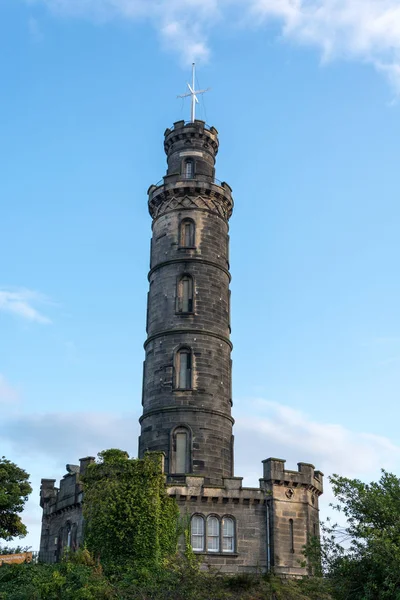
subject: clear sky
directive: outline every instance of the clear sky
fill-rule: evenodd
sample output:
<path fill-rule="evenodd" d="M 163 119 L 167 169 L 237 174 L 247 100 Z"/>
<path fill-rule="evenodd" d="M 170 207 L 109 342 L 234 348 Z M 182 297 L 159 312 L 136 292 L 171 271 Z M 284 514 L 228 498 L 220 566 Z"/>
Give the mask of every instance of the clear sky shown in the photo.
<path fill-rule="evenodd" d="M 236 205 L 231 224 L 233 378 L 237 475 L 253 486 L 261 475 L 261 460 L 273 455 L 286 459 L 290 469 L 299 461 L 312 462 L 327 475 L 335 472 L 364 479 L 378 478 L 381 466 L 399 473 L 400 307 L 399 177 L 400 167 L 400 0 L 9 0 L 0 0 L 0 451 L 31 473 L 35 488 L 24 517 L 31 532 L 24 542 L 38 549 L 40 516 L 38 493 L 41 477 L 60 478 L 66 464 L 109 447 L 121 447 L 136 455 L 140 402 L 151 221 L 147 211 L 147 189 L 164 175 L 163 131 L 176 120 L 189 118 L 189 104 L 175 97 L 184 92 L 193 59 L 198 63 L 198 85 L 212 88 L 199 107 L 198 116 L 217 128 L 221 137 L 216 176 L 232 185 Z"/>

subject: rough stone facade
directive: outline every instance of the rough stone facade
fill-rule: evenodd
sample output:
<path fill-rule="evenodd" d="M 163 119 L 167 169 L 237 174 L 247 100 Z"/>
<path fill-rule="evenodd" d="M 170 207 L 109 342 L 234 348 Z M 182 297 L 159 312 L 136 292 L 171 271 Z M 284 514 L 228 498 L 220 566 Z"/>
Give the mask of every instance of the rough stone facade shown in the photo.
<path fill-rule="evenodd" d="M 55 488 L 55 479 L 41 479 L 40 504 L 43 510 L 39 557 L 42 561 L 50 563 L 58 562 L 62 557 L 65 548 L 75 549 L 83 542 L 83 526 L 82 507 L 83 493 L 80 478 L 89 463 L 94 461 L 93 457 L 80 458 L 80 465 L 66 465 L 67 473 L 60 482 L 60 488 Z"/>
<path fill-rule="evenodd" d="M 168 493 L 176 498 L 182 515 L 190 522 L 193 548 L 202 556 L 204 565 L 212 565 L 226 572 L 267 571 L 272 569 L 285 576 L 302 576 L 308 569 L 301 566 L 303 546 L 311 536 L 319 536 L 318 502 L 323 490 L 323 475 L 310 464 L 298 463 L 298 471 L 285 470 L 285 460 L 269 458 L 265 462 L 259 488 L 242 488 L 242 478 L 234 476 L 232 397 L 232 371 L 230 329 L 229 219 L 234 208 L 230 186 L 215 179 L 215 161 L 219 144 L 216 129 L 197 120 L 186 125 L 182 120 L 164 132 L 168 169 L 161 183 L 148 189 L 149 211 L 153 219 L 142 399 L 143 413 L 140 419 L 139 458 L 147 451 L 163 451 L 165 456 L 165 471 Z M 63 547 L 81 544 L 83 531 L 79 474 L 90 459 L 82 459 L 80 467 L 70 467 L 58 490 L 54 486 L 54 480 L 42 480 L 41 499 L 43 518 L 41 558 L 50 562 L 59 560 Z"/>

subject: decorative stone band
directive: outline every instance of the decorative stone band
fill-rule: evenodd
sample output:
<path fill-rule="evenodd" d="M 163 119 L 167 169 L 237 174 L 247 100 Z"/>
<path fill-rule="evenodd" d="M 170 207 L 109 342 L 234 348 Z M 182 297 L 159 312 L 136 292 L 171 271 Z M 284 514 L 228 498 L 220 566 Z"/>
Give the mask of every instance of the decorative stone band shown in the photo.
<path fill-rule="evenodd" d="M 170 406 L 162 407 L 157 408 L 147 411 L 140 417 L 139 421 L 140 425 L 146 418 L 155 414 L 157 415 L 161 413 L 170 412 L 200 412 L 209 414 L 225 418 L 229 421 L 234 425 L 235 421 L 232 417 L 224 412 L 217 410 L 213 409 L 209 409 L 201 407 L 187 406 L 179 406 L 174 405 Z"/>
<path fill-rule="evenodd" d="M 200 329 L 175 328 L 173 329 L 163 330 L 152 335 L 148 337 L 144 344 L 144 348 L 146 349 L 147 345 L 154 340 L 160 337 L 163 337 L 171 335 L 184 334 L 192 334 L 198 336 L 214 337 L 225 343 L 229 346 L 232 351 L 233 345 L 229 338 L 221 335 L 214 332 Z"/>
<path fill-rule="evenodd" d="M 182 257 L 182 258 L 165 261 L 159 263 L 152 268 L 149 272 L 148 276 L 148 280 L 150 280 L 151 275 L 156 271 L 161 268 L 172 264 L 176 264 L 196 262 L 199 263 L 214 267 L 224 272 L 227 276 L 230 282 L 231 280 L 231 275 L 229 271 L 221 265 L 212 261 L 200 258 L 194 257 Z"/>
<path fill-rule="evenodd" d="M 231 217 L 233 210 L 233 201 L 230 190 L 227 185 L 225 187 L 212 183 L 201 183 L 194 180 L 179 181 L 168 189 L 164 184 L 158 187 L 152 186 L 149 190 L 149 212 L 153 219 L 155 219 L 169 211 L 176 210 L 195 209 L 199 209 L 214 213 L 227 220 Z"/>

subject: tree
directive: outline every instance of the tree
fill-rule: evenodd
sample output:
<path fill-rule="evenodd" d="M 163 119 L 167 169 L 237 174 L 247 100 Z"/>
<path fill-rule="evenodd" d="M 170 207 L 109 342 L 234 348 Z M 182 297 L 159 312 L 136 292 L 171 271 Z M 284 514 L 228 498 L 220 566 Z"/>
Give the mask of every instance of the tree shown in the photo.
<path fill-rule="evenodd" d="M 90 551 L 100 558 L 102 564 L 109 568 L 141 564 L 150 569 L 154 566 L 160 565 L 163 559 L 175 553 L 177 549 L 179 511 L 175 500 L 168 497 L 165 488 L 165 477 L 162 471 L 162 455 L 158 453 L 148 453 L 144 459 L 130 459 L 126 452 L 112 449 L 99 453 L 99 462 L 89 465 L 83 478 L 84 492 L 85 543 Z"/>
<path fill-rule="evenodd" d="M 22 512 L 25 503 L 32 490 L 29 480 L 29 475 L 14 463 L 8 460 L 3 456 L 0 460 L 0 538 L 8 541 L 15 537 L 22 537 L 26 535 L 27 531 L 26 527 L 22 522 L 21 518 L 18 513 Z"/>
<path fill-rule="evenodd" d="M 337 503 L 334 508 L 344 514 L 348 524 L 342 529 L 335 524 L 326 526 L 321 549 L 325 574 L 331 580 L 335 598 L 350 600 L 400 600 L 400 479 L 392 474 L 383 471 L 379 481 L 366 484 L 356 479 L 349 479 L 335 475 L 330 478 Z"/>

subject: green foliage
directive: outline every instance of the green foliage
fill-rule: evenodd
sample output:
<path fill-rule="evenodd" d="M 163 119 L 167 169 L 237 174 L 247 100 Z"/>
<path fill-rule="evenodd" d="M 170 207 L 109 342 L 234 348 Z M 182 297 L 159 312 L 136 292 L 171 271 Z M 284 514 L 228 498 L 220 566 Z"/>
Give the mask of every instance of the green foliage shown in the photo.
<path fill-rule="evenodd" d="M 0 600 L 193 600 L 331 600 L 325 589 L 325 583 L 319 579 L 307 578 L 303 580 L 281 580 L 275 577 L 246 574 L 231 576 L 224 575 L 216 571 L 194 571 L 184 557 L 175 556 L 150 570 L 143 566 L 134 568 L 127 567 L 116 576 L 106 576 L 94 558 L 86 550 L 57 565 L 32 564 L 6 565 L 0 567 Z"/>
<path fill-rule="evenodd" d="M 26 527 L 22 522 L 18 513 L 22 512 L 25 503 L 29 495 L 32 491 L 29 481 L 29 475 L 14 463 L 8 460 L 4 456 L 0 458 L 0 538 L 8 541 L 15 537 L 22 537 L 26 535 L 27 531 Z"/>
<path fill-rule="evenodd" d="M 339 600 L 400 600 L 400 479 L 384 471 L 379 481 L 366 484 L 356 479 L 349 479 L 335 475 L 330 478 L 337 503 L 334 507 L 346 517 L 347 525 L 343 528 L 329 522 L 324 525 L 321 552 L 324 572 L 331 582 L 335 597 Z"/>
<path fill-rule="evenodd" d="M 7 546 L 0 547 L 0 555 L 5 555 L 18 554 L 28 552 L 32 549 L 28 546 L 19 546 L 19 545 L 15 547 Z"/>
<path fill-rule="evenodd" d="M 110 600 L 114 598 L 118 598 L 112 585 L 97 568 L 65 562 L 57 565 L 34 564 L 4 565 L 0 567 L 0 600 Z"/>
<path fill-rule="evenodd" d="M 130 459 L 128 454 L 122 450 L 111 449 L 99 453 L 99 462 L 89 465 L 83 478 L 85 499 L 83 510 L 86 524 L 85 541 L 89 550 L 100 558 L 101 562 L 108 571 L 121 571 L 128 565 L 145 565 L 145 569 L 151 569 L 162 563 L 163 559 L 176 553 L 178 536 L 178 508 L 175 501 L 167 496 L 165 489 L 165 479 L 161 467 L 162 455 L 158 453 L 148 453 L 144 459 Z"/>

